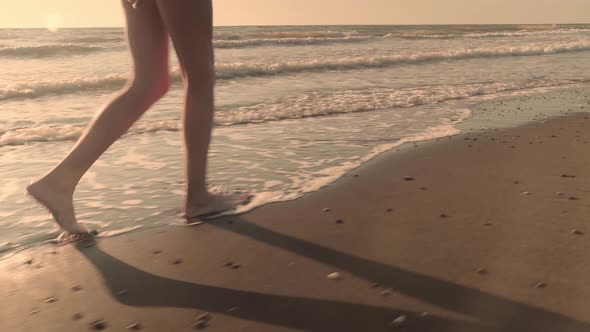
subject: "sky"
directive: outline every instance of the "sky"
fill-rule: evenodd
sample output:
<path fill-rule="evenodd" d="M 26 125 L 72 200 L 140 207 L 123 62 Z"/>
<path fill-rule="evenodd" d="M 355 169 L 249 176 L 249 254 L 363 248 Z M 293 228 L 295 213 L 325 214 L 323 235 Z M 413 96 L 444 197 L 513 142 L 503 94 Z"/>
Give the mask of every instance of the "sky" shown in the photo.
<path fill-rule="evenodd" d="M 360 0 L 214 0 L 214 24 L 218 26 L 237 25 L 273 25 L 390 24 L 398 25 L 413 24 L 519 24 L 590 23 L 590 0 Z M 124 25 L 120 7 L 120 0 L 0 0 L 0 28 L 45 27 L 51 28 L 70 27 L 115 27 Z"/>

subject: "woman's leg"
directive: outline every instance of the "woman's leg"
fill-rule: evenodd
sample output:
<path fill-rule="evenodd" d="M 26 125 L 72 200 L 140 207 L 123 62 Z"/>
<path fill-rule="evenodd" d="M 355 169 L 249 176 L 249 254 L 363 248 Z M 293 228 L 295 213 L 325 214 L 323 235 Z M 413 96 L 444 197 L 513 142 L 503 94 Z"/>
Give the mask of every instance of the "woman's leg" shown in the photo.
<path fill-rule="evenodd" d="M 168 36 L 155 3 L 150 0 L 135 10 L 127 0 L 122 0 L 127 22 L 127 37 L 133 63 L 133 76 L 122 90 L 96 117 L 68 155 L 52 170 L 42 178 L 29 186 L 27 190 L 34 198 L 48 208 L 58 223 L 65 230 L 73 233 L 86 232 L 85 228 L 77 223 L 73 203 L 73 194 L 78 183 L 84 174 L 101 155 L 141 117 L 147 109 L 167 92 L 169 86 L 168 63 Z"/>
<path fill-rule="evenodd" d="M 162 19 L 175 47 L 181 68 L 185 90 L 185 101 L 183 117 L 183 129 L 186 148 L 186 161 L 187 193 L 185 211 L 186 217 L 195 217 L 230 209 L 246 201 L 248 196 L 220 195 L 213 195 L 208 192 L 206 182 L 207 158 L 213 124 L 214 102 L 214 89 L 215 75 L 212 39 L 212 5 L 211 0 L 156 0 Z"/>

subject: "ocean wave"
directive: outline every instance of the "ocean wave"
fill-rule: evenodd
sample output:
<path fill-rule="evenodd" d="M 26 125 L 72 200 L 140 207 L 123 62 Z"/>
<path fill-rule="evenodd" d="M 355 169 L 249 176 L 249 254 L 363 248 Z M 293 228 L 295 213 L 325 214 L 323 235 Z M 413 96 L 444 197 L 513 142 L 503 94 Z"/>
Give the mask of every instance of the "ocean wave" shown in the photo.
<path fill-rule="evenodd" d="M 255 39 L 233 40 L 215 40 L 213 45 L 217 48 L 240 48 L 260 46 L 287 46 L 312 45 L 334 43 L 342 43 L 361 42 L 373 38 L 370 36 L 349 36 L 345 37 L 319 37 L 291 38 L 269 38 Z"/>
<path fill-rule="evenodd" d="M 105 49 L 97 46 L 87 46 L 68 44 L 53 44 L 49 45 L 33 46 L 5 47 L 0 48 L 0 57 L 38 58 L 49 57 L 59 55 L 84 54 L 103 51 Z"/>
<path fill-rule="evenodd" d="M 40 81 L 29 83 L 18 83 L 9 85 L 0 89 L 0 101 L 12 99 L 34 98 L 54 94 L 67 94 L 88 91 L 106 89 L 114 89 L 122 87 L 126 81 L 128 76 L 127 74 L 113 74 L 101 77 L 80 78 L 64 80 L 54 80 Z"/>
<path fill-rule="evenodd" d="M 64 39 L 61 41 L 68 43 L 83 43 L 98 44 L 103 43 L 124 42 L 125 40 L 121 33 L 121 36 L 92 36 L 84 37 L 70 38 Z"/>
<path fill-rule="evenodd" d="M 313 31 L 309 30 L 295 31 L 291 30 L 289 31 L 262 31 L 246 33 L 244 36 L 251 39 L 260 38 L 271 38 L 275 39 L 286 38 L 329 38 L 346 37 L 357 36 L 360 34 L 356 31 L 341 31 L 323 30 Z"/>
<path fill-rule="evenodd" d="M 327 58 L 316 60 L 295 61 L 269 64 L 261 63 L 225 63 L 217 66 L 217 77 L 223 79 L 231 79 L 245 77 L 257 77 L 315 71 L 338 70 L 345 70 L 377 68 L 408 64 L 415 64 L 427 62 L 501 57 L 514 56 L 526 56 L 556 54 L 560 53 L 586 51 L 590 50 L 590 42 L 574 42 L 570 43 L 561 43 L 550 45 L 540 45 L 513 47 L 505 46 L 490 48 L 459 49 L 437 52 L 423 52 L 410 54 L 367 56 L 336 58 Z"/>
<path fill-rule="evenodd" d="M 492 48 L 461 49 L 438 52 L 429 52 L 409 54 L 349 57 L 274 63 L 221 63 L 216 65 L 217 78 L 221 80 L 303 73 L 305 72 L 368 69 L 429 62 L 501 57 L 545 55 L 571 52 L 590 51 L 590 42 L 573 42 L 548 45 L 543 45 L 512 47 L 505 46 Z M 11 84 L 0 88 L 0 101 L 14 99 L 34 98 L 54 94 L 65 94 L 96 90 L 115 89 L 122 87 L 127 79 L 127 74 L 113 74 L 102 77 L 81 78 L 66 80 L 53 80 Z M 178 82 L 181 78 L 179 71 L 176 67 L 171 72 L 172 80 Z"/>
<path fill-rule="evenodd" d="M 376 88 L 319 92 L 312 92 L 297 96 L 279 99 L 269 102 L 239 107 L 217 109 L 214 123 L 218 126 L 224 126 L 275 121 L 360 112 L 365 112 L 395 108 L 403 108 L 441 103 L 446 101 L 470 98 L 475 96 L 490 95 L 507 92 L 539 88 L 561 86 L 580 82 L 570 80 L 556 81 L 532 80 L 523 82 L 497 82 L 477 83 L 462 85 L 442 85 L 400 89 L 388 88 Z M 75 140 L 82 134 L 86 124 L 66 125 L 58 125 L 40 124 L 34 126 L 9 129 L 0 132 L 0 147 L 42 142 L 68 141 Z M 128 135 L 133 135 L 145 133 L 165 131 L 179 131 L 181 128 L 179 119 L 142 121 L 129 130 Z"/>
<path fill-rule="evenodd" d="M 416 39 L 447 39 L 470 38 L 497 38 L 520 37 L 546 35 L 552 35 L 573 34 L 586 33 L 590 32 L 590 29 L 558 29 L 556 30 L 533 30 L 509 31 L 481 32 L 474 33 L 470 32 L 442 34 L 436 31 L 432 31 L 432 33 L 388 33 L 382 37 L 389 38 Z"/>

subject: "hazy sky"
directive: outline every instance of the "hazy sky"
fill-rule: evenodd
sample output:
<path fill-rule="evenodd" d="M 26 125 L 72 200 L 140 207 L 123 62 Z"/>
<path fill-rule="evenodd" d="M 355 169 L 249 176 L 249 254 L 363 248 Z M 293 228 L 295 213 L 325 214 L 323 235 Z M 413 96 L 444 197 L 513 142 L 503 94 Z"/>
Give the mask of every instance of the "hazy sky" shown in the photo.
<path fill-rule="evenodd" d="M 255 25 L 322 24 L 459 24 L 522 23 L 590 23 L 590 0 L 213 0 L 215 8 L 215 25 Z M 121 26 L 123 21 L 121 15 L 120 0 L 0 0 L 0 27 L 31 27 L 112 26 Z"/>

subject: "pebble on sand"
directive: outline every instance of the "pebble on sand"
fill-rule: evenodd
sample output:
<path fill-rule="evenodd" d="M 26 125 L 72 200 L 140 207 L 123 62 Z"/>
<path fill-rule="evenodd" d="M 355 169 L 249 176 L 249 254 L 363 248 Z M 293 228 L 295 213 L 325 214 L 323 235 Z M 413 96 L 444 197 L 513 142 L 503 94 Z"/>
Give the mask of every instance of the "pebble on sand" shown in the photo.
<path fill-rule="evenodd" d="M 175 265 L 182 264 L 183 262 L 183 260 L 181 259 L 177 259 L 171 262 L 173 263 L 171 264 Z"/>
<path fill-rule="evenodd" d="M 128 294 L 128 290 L 124 289 L 126 290 L 122 290 L 118 292 L 119 297 L 120 296 L 123 296 L 127 294 Z"/>
<path fill-rule="evenodd" d="M 439 217 L 442 218 L 448 218 L 449 216 L 447 214 L 443 213 L 441 213 Z"/>
<path fill-rule="evenodd" d="M 386 208 L 386 212 L 391 212 L 394 210 L 392 208 L 388 208 L 387 210 Z"/>
<path fill-rule="evenodd" d="M 321 210 L 324 212 L 329 212 L 332 210 L 329 208 L 325 208 Z"/>
<path fill-rule="evenodd" d="M 572 200 L 579 200 L 579 198 L 574 196 L 571 196 L 567 199 Z"/>
<path fill-rule="evenodd" d="M 405 176 L 403 179 L 406 181 L 411 181 L 415 180 L 415 178 L 411 176 Z"/>
<path fill-rule="evenodd" d="M 336 222 L 338 224 L 342 224 L 345 222 L 341 219 L 337 219 Z"/>
<path fill-rule="evenodd" d="M 567 174 L 563 173 L 565 174 L 561 174 L 560 177 L 567 178 L 573 178 L 577 177 L 575 175 L 571 175 Z"/>
<path fill-rule="evenodd" d="M 485 275 L 489 274 L 489 271 L 487 269 L 483 268 L 478 268 L 476 272 L 481 275 Z"/>
<path fill-rule="evenodd" d="M 77 292 L 83 289 L 82 288 L 79 284 L 78 284 L 76 284 L 72 286 L 71 289 L 72 291 Z"/>
<path fill-rule="evenodd" d="M 338 272 L 334 272 L 327 275 L 328 280 L 329 279 L 332 280 L 340 280 L 342 277 L 340 273 Z"/>
<path fill-rule="evenodd" d="M 570 232 L 574 235 L 582 235 L 585 233 L 579 230 L 575 229 Z"/>
<path fill-rule="evenodd" d="M 531 192 L 525 191 L 526 192 L 522 192 L 522 195 L 531 195 Z"/>
<path fill-rule="evenodd" d="M 80 320 L 84 317 L 82 313 L 75 313 L 72 315 L 72 319 L 75 320 Z"/>
<path fill-rule="evenodd" d="M 153 253 L 151 254 L 159 254 L 163 252 L 160 250 L 155 250 L 151 252 Z"/>

